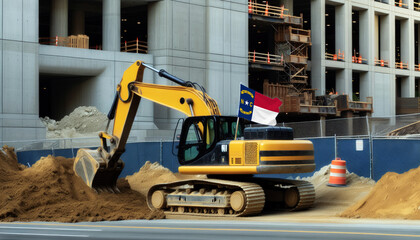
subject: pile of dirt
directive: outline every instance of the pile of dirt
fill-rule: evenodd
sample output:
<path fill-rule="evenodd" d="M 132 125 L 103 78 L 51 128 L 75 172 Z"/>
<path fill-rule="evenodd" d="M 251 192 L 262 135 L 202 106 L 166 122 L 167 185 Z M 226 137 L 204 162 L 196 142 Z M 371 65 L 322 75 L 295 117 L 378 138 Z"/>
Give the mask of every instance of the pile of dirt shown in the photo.
<path fill-rule="evenodd" d="M 146 196 L 149 189 L 154 185 L 158 183 L 167 183 L 179 180 L 190 179 L 196 179 L 205 178 L 205 175 L 182 175 L 178 173 L 175 173 L 156 162 L 152 164 L 149 160 L 140 168 L 140 170 L 132 175 L 125 177 L 130 185 L 131 189 L 141 193 L 142 195 Z"/>
<path fill-rule="evenodd" d="M 420 134 L 420 121 L 418 121 L 413 123 L 412 123 L 400 128 L 394 130 L 388 133 L 387 136 L 403 136 L 412 135 L 416 135 Z"/>
<path fill-rule="evenodd" d="M 41 120 L 47 128 L 47 138 L 64 138 L 87 137 L 97 137 L 99 131 L 104 131 L 108 120 L 105 114 L 101 112 L 96 108 L 91 106 L 87 107 L 86 106 L 82 106 L 77 108 L 71 113 L 63 118 L 59 121 L 54 120 L 47 117 L 41 119 Z"/>
<path fill-rule="evenodd" d="M 385 218 L 408 219 L 420 219 L 420 186 L 418 183 L 420 176 L 420 167 L 401 174 L 390 172 L 386 173 L 377 183 L 368 196 L 347 209 L 340 215 L 343 217 L 352 217 L 357 218 L 361 217 L 366 218 Z"/>
<path fill-rule="evenodd" d="M 143 195 L 130 189 L 128 182 L 121 178 L 116 185 L 121 190 L 121 194 L 103 193 L 97 194 L 91 189 L 78 177 L 74 173 L 72 168 L 74 160 L 61 157 L 55 157 L 49 156 L 41 159 L 30 168 L 25 168 L 18 164 L 16 156 L 11 148 L 5 146 L 0 153 L 0 221 L 53 221 L 68 222 L 137 219 L 157 219 L 166 217 L 162 212 L 149 210 Z"/>
<path fill-rule="evenodd" d="M 313 176 L 302 179 L 312 183 L 315 187 L 316 197 L 314 211 L 320 211 L 325 210 L 333 216 L 338 214 L 361 199 L 366 196 L 375 184 L 375 181 L 372 180 L 347 171 L 346 176 L 346 187 L 332 187 L 328 186 L 330 171 L 330 165 L 326 165 L 316 172 L 315 172 Z"/>

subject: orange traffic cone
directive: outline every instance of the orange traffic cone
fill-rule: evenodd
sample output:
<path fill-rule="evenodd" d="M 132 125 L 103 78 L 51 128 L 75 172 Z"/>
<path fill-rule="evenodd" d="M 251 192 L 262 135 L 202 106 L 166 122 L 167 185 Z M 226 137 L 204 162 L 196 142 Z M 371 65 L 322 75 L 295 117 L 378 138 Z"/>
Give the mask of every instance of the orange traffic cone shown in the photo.
<path fill-rule="evenodd" d="M 256 53 L 254 49 L 253 62 L 255 62 L 255 57 Z"/>
<path fill-rule="evenodd" d="M 403 3 L 402 4 L 402 0 L 400 0 L 399 3 L 399 7 L 402 7 Z"/>
<path fill-rule="evenodd" d="M 248 9 L 249 13 L 252 13 L 253 12 L 252 5 L 252 0 L 249 0 Z"/>
<path fill-rule="evenodd" d="M 271 63 L 270 60 L 270 56 L 268 51 L 267 58 L 267 63 L 270 64 Z"/>
<path fill-rule="evenodd" d="M 346 161 L 339 159 L 341 158 L 337 158 L 334 160 L 332 160 L 330 171 L 329 184 L 328 182 L 327 186 L 336 187 L 341 187 L 346 186 Z"/>

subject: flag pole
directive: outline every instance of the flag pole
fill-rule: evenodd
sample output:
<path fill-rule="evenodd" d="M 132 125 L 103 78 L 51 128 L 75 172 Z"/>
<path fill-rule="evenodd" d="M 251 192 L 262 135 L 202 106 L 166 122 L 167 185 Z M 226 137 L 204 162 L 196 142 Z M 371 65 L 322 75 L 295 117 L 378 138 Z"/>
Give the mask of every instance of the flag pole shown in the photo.
<path fill-rule="evenodd" d="M 236 125 L 235 131 L 235 135 L 234 140 L 237 140 L 237 135 L 239 124 L 239 113 L 238 115 Z M 240 104 L 241 94 L 239 94 L 239 106 Z M 242 81 L 241 83 L 240 81 L 239 89 L 241 90 Z"/>
<path fill-rule="evenodd" d="M 239 117 L 237 117 L 237 119 L 235 131 L 235 136 L 234 140 L 237 140 L 237 135 L 239 124 Z"/>

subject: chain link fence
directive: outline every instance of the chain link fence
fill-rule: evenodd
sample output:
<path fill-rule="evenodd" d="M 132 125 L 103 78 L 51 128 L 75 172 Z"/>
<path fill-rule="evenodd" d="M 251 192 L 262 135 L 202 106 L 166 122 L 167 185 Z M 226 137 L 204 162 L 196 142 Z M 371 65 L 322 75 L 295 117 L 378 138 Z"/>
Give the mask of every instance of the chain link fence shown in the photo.
<path fill-rule="evenodd" d="M 283 123 L 278 123 L 278 126 L 284 126 L 293 128 L 295 138 L 322 138 L 326 137 L 353 138 L 367 137 L 374 138 L 420 138 L 420 114 L 412 114 L 408 115 L 401 115 L 390 117 L 358 117 L 350 118 L 330 119 L 314 121 Z M 7 140 L 9 133 L 15 130 L 19 132 L 26 132 L 34 130 L 20 125 L 26 121 L 25 119 L 0 119 L 0 127 L 1 131 L 0 140 L 0 144 L 12 146 L 18 151 L 66 149 L 75 149 L 83 147 L 98 147 L 100 142 L 98 137 L 51 139 L 17 140 Z M 157 130 L 151 137 L 145 138 L 155 142 L 165 142 L 172 141 L 173 137 L 167 134 L 160 136 Z M 129 137 L 128 142 L 141 142 L 139 137 L 134 135 Z M 35 130 L 42 129 L 42 125 Z M 9 124 L 3 124 L 6 120 Z"/>
<path fill-rule="evenodd" d="M 401 115 L 390 117 L 362 117 L 348 118 L 332 119 L 313 121 L 286 123 L 280 123 L 279 125 L 293 128 L 295 138 L 305 138 L 328 137 L 334 136 L 341 137 L 361 137 L 365 136 L 378 137 L 414 137 L 412 138 L 420 137 L 420 114 L 411 114 L 409 115 Z"/>

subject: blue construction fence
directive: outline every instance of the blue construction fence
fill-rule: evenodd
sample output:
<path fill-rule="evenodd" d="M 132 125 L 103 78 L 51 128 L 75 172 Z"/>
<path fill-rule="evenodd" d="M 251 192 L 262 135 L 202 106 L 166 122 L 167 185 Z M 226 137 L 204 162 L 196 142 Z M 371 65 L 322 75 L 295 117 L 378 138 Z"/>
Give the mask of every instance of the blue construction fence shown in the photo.
<path fill-rule="evenodd" d="M 338 157 L 346 161 L 348 170 L 355 173 L 360 176 L 369 177 L 377 181 L 387 172 L 392 172 L 403 173 L 413 168 L 417 168 L 420 164 L 420 139 L 414 139 L 359 138 L 342 138 L 328 137 L 308 139 L 313 142 L 315 155 L 316 171 L 324 166 L 330 164 L 332 160 Z M 176 152 L 176 143 L 168 142 L 139 142 L 137 143 L 127 143 L 125 152 L 121 158 L 125 163 L 125 167 L 120 177 L 131 175 L 136 172 L 143 166 L 146 161 L 157 162 L 176 173 L 179 165 L 177 158 L 172 152 Z M 52 149 L 50 150 L 42 150 L 20 151 L 16 153 L 20 163 L 30 166 L 42 157 L 50 155 L 71 158 L 75 157 L 78 149 Z M 311 176 L 312 173 L 305 174 L 283 175 L 276 175 L 273 177 L 294 177 L 298 176 L 302 177 Z"/>

